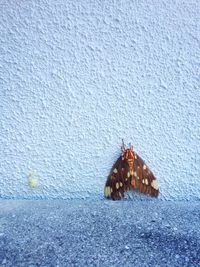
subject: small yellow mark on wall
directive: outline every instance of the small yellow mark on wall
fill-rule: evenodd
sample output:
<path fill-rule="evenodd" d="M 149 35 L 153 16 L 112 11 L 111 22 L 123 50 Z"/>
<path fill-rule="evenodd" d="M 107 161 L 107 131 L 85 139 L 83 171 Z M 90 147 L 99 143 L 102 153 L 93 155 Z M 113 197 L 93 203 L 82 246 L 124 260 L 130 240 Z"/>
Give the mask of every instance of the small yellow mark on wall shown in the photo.
<path fill-rule="evenodd" d="M 35 178 L 36 172 L 34 171 L 35 172 L 31 172 L 28 176 L 28 183 L 31 188 L 37 188 L 39 183 L 37 178 Z"/>

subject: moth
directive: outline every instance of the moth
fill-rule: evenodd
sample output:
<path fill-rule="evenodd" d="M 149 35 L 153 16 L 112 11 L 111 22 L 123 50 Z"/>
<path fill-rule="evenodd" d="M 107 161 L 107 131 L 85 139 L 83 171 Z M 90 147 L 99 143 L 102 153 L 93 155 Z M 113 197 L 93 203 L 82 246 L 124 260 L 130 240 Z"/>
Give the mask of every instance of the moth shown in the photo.
<path fill-rule="evenodd" d="M 157 197 L 159 194 L 159 189 L 157 180 L 151 171 L 145 163 L 136 153 L 133 149 L 133 145 L 129 145 L 127 149 L 122 139 L 121 155 L 113 166 L 109 175 L 106 182 L 104 190 L 104 194 L 106 198 L 110 198 L 114 200 L 119 200 L 123 198 L 125 192 L 134 189 L 138 190 L 142 193 L 147 194 L 153 197 Z"/>

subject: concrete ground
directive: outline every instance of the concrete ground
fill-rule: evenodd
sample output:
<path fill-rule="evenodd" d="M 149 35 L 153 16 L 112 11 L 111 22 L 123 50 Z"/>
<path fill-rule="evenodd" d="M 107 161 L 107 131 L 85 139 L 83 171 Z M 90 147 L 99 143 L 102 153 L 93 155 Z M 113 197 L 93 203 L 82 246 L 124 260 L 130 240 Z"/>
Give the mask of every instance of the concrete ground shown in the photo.
<path fill-rule="evenodd" d="M 137 266 L 141 267 L 150 266 L 200 266 L 200 202 L 166 202 L 157 200 L 143 201 L 135 201 L 131 200 L 121 201 L 115 201 L 103 200 L 95 201 L 89 200 L 57 201 L 28 201 L 0 200 L 0 266 L 13 267 L 23 266 L 27 267 L 40 266 L 80 266 Z"/>

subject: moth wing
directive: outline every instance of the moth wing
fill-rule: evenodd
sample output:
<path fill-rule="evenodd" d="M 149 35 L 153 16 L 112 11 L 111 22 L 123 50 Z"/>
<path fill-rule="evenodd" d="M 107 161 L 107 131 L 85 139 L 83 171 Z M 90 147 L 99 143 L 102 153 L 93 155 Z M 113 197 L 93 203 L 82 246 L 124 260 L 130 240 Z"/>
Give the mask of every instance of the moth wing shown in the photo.
<path fill-rule="evenodd" d="M 141 193 L 148 194 L 154 197 L 157 197 L 159 194 L 159 190 L 158 183 L 156 178 L 144 161 L 142 160 L 143 159 L 136 154 L 135 155 L 134 164 L 133 168 L 133 172 L 131 174 L 131 189 L 138 189 Z"/>
<path fill-rule="evenodd" d="M 128 166 L 126 162 L 122 160 L 122 159 L 121 155 L 113 166 L 109 175 L 106 182 L 104 190 L 104 196 L 107 198 L 111 198 L 114 200 L 118 200 L 124 197 L 124 192 L 130 190 L 131 188 L 131 181 L 130 176 L 128 177 L 129 170 Z"/>

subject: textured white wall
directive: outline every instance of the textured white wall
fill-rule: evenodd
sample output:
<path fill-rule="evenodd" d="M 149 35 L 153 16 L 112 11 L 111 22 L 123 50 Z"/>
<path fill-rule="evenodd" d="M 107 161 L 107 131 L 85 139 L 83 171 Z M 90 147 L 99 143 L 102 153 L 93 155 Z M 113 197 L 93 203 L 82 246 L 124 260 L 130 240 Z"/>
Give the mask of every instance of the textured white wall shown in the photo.
<path fill-rule="evenodd" d="M 66 0 L 56 1 L 15 1 L 1 0 L 0 33 L 0 52 L 1 58 L 0 85 L 0 196 L 18 198 L 51 198 L 98 197 L 102 196 L 104 184 L 110 169 L 120 152 L 121 138 L 132 143 L 136 151 L 147 163 L 157 177 L 161 187 L 161 199 L 195 199 L 200 198 L 199 180 L 200 176 L 200 127 L 200 96 L 198 71 L 200 50 L 199 45 L 199 0 L 155 1 L 82 1 Z M 28 188 L 27 177 L 31 170 L 35 170 L 40 184 L 37 189 Z"/>

